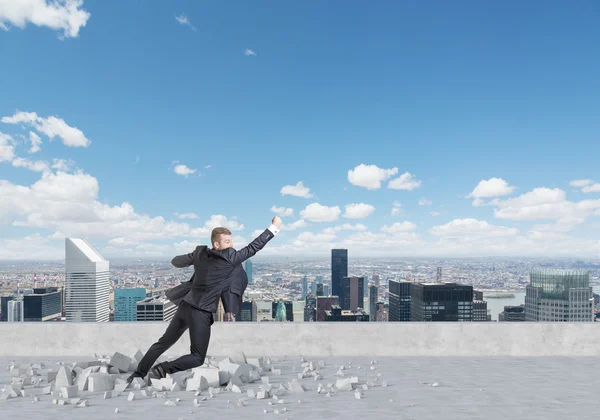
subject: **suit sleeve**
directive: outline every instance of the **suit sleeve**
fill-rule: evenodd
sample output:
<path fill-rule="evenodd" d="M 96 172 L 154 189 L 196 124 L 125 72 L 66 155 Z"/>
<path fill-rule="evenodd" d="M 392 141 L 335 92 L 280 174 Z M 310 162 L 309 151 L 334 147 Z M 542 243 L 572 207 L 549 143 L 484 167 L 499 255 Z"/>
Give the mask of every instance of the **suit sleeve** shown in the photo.
<path fill-rule="evenodd" d="M 271 225 L 260 235 L 256 238 L 249 244 L 245 247 L 238 251 L 231 249 L 228 255 L 229 262 L 233 265 L 241 264 L 241 263 L 255 255 L 259 251 L 278 233 L 279 233 L 279 229 L 273 225 Z"/>
<path fill-rule="evenodd" d="M 173 258 L 171 262 L 173 266 L 179 268 L 183 268 L 188 267 L 192 265 L 194 260 L 194 256 L 198 253 L 199 247 L 197 247 L 195 251 L 191 253 L 187 254 L 179 255 Z"/>

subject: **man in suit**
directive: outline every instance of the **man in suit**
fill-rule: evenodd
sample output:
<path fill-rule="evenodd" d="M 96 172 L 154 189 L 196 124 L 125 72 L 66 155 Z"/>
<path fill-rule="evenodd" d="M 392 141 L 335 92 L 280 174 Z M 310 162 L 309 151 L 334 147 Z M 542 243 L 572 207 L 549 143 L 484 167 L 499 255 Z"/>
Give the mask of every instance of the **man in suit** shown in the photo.
<path fill-rule="evenodd" d="M 236 267 L 230 278 L 230 287 L 225 289 L 221 296 L 225 312 L 223 321 L 230 322 L 235 322 L 240 317 L 244 292 L 248 284 L 248 279 L 246 271 L 242 268 L 242 264 Z"/>
<path fill-rule="evenodd" d="M 243 262 L 257 253 L 278 233 L 282 222 L 279 217 L 274 217 L 270 226 L 247 246 L 238 251 L 232 248 L 231 232 L 227 228 L 219 227 L 212 230 L 211 237 L 212 249 L 200 245 L 191 253 L 173 257 L 172 264 L 179 268 L 194 266 L 194 275 L 191 280 L 176 287 L 167 293 L 168 298 L 180 305 L 162 337 L 151 347 L 139 363 L 137 369 L 128 379 L 129 384 L 136 377 L 144 378 L 150 371 L 151 377 L 162 378 L 169 374 L 201 366 L 204 362 L 210 338 L 210 328 L 214 321 L 212 314 L 216 311 L 219 297 L 230 288 L 234 272 Z M 173 361 L 160 363 L 151 368 L 152 364 L 183 335 L 188 328 L 191 344 L 190 353 Z"/>

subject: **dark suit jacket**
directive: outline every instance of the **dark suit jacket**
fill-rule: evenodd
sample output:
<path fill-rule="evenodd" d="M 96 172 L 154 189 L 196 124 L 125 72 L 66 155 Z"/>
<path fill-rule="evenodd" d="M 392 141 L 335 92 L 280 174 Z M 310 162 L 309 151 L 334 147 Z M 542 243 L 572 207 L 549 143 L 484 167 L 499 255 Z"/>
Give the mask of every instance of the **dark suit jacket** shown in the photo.
<path fill-rule="evenodd" d="M 229 312 L 233 313 L 237 316 L 239 316 L 241 312 L 242 301 L 243 295 L 248 283 L 248 278 L 246 273 L 241 264 L 239 264 L 234 270 L 229 279 L 227 280 L 230 284 L 229 288 L 225 288 L 221 296 L 225 312 Z"/>
<path fill-rule="evenodd" d="M 217 311 L 218 300 L 222 293 L 232 285 L 231 277 L 238 265 L 241 269 L 241 263 L 253 256 L 267 244 L 275 235 L 267 228 L 262 234 L 245 247 L 238 251 L 232 248 L 221 250 L 210 249 L 206 246 L 199 246 L 191 253 L 177 256 L 173 258 L 172 265 L 179 268 L 194 266 L 194 275 L 191 280 L 175 287 L 167 292 L 167 298 L 177 304 L 184 300 L 199 309 L 213 313 Z"/>

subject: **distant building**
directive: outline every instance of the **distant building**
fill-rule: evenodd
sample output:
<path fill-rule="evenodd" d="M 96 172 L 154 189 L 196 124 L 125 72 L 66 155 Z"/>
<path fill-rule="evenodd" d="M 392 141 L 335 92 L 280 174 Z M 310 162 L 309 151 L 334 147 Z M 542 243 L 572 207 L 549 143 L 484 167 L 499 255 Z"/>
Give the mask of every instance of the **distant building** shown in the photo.
<path fill-rule="evenodd" d="M 29 322 L 43 322 L 53 320 L 62 316 L 62 291 L 55 287 L 48 287 L 46 288 L 34 288 L 32 294 L 25 295 L 23 298 L 24 321 Z"/>
<path fill-rule="evenodd" d="M 530 284 L 526 287 L 525 308 L 525 315 L 526 321 L 534 322 L 538 321 L 545 322 L 592 322 L 594 317 L 593 306 L 593 292 L 589 280 L 589 271 L 579 270 L 535 269 L 530 272 Z"/>
<path fill-rule="evenodd" d="M 306 298 L 305 302 L 304 313 L 304 322 L 312 322 L 316 320 L 316 301 L 317 303 L 316 297 L 311 294 L 309 294 Z"/>
<path fill-rule="evenodd" d="M 136 317 L 137 322 L 158 321 L 167 322 L 171 321 L 176 311 L 177 307 L 175 304 L 163 296 L 155 297 L 146 298 L 136 303 L 137 309 Z"/>
<path fill-rule="evenodd" d="M 317 297 L 322 296 L 326 296 L 324 293 L 324 284 L 321 283 L 316 285 L 316 295 Z"/>
<path fill-rule="evenodd" d="M 376 286 L 379 287 L 380 285 L 381 276 L 378 274 L 374 274 L 372 277 L 372 279 Z"/>
<path fill-rule="evenodd" d="M 267 321 L 273 321 L 273 312 L 272 310 L 273 302 L 265 300 L 253 300 L 253 320 L 258 322 Z"/>
<path fill-rule="evenodd" d="M 331 295 L 341 297 L 343 293 L 343 282 L 344 278 L 348 276 L 348 249 L 332 249 L 331 252 L 331 282 L 332 286 Z"/>
<path fill-rule="evenodd" d="M 442 267 L 437 267 L 436 280 L 437 283 L 441 283 L 442 281 Z"/>
<path fill-rule="evenodd" d="M 110 310 L 109 303 L 110 286 L 109 271 L 109 261 L 105 260 L 85 239 L 73 238 L 65 238 L 65 269 L 66 277 L 65 304 L 66 320 L 73 322 L 108 322 Z"/>
<path fill-rule="evenodd" d="M 326 313 L 324 312 L 331 310 L 332 306 L 339 305 L 339 297 L 335 296 L 326 297 L 324 296 L 317 296 L 316 317 L 316 322 L 322 322 L 326 321 Z"/>
<path fill-rule="evenodd" d="M 254 321 L 253 316 L 253 306 L 251 301 L 243 301 L 242 303 L 242 307 L 239 321 L 247 322 L 251 322 Z"/>
<path fill-rule="evenodd" d="M 373 283 L 369 286 L 369 303 L 370 321 L 375 322 L 377 319 L 376 315 L 378 308 L 377 309 L 378 295 L 378 286 Z"/>
<path fill-rule="evenodd" d="M 250 258 L 245 262 L 245 269 L 248 279 L 248 284 L 253 284 L 253 264 Z"/>
<path fill-rule="evenodd" d="M 386 308 L 384 303 L 382 302 L 377 302 L 376 304 L 377 308 L 376 315 L 376 322 L 388 322 L 389 320 L 389 312 L 388 308 Z"/>
<path fill-rule="evenodd" d="M 483 301 L 483 291 L 481 291 L 473 290 L 473 300 L 476 301 Z"/>
<path fill-rule="evenodd" d="M 137 319 L 137 302 L 146 299 L 146 288 L 116 288 L 114 291 L 114 322 L 135 322 Z"/>
<path fill-rule="evenodd" d="M 0 297 L 0 322 L 7 322 L 8 308 L 8 302 L 14 300 L 16 296 L 12 295 L 6 295 Z"/>
<path fill-rule="evenodd" d="M 415 321 L 420 322 L 424 321 L 429 322 L 435 321 L 458 322 L 472 321 L 473 313 L 473 291 L 472 286 L 462 285 L 448 282 L 440 284 L 434 283 L 413 283 L 411 286 L 411 321 Z"/>
<path fill-rule="evenodd" d="M 331 309 L 324 312 L 326 316 L 325 322 L 369 322 L 369 316 L 364 310 L 360 309 L 355 311 L 347 310 L 342 310 L 339 305 L 333 305 Z"/>
<path fill-rule="evenodd" d="M 519 306 L 505 306 L 504 311 L 499 314 L 498 321 L 501 322 L 525 322 L 525 305 L 523 304 Z"/>
<path fill-rule="evenodd" d="M 491 320 L 491 316 L 488 316 L 487 301 L 479 300 L 473 300 L 473 307 L 472 322 L 487 322 Z"/>
<path fill-rule="evenodd" d="M 308 294 L 308 280 L 306 275 L 304 275 L 302 281 L 302 296 L 301 300 L 305 300 Z"/>
<path fill-rule="evenodd" d="M 389 319 L 390 322 L 406 322 L 411 321 L 411 286 L 412 282 L 389 280 L 389 305 L 388 309 Z"/>
<path fill-rule="evenodd" d="M 294 320 L 293 313 L 293 302 L 291 301 L 284 301 L 280 300 L 276 302 L 272 302 L 272 319 L 277 319 L 277 312 L 280 302 L 285 308 L 285 320 L 291 322 L 295 321 Z"/>
<path fill-rule="evenodd" d="M 351 277 L 344 277 L 342 285 L 342 293 L 340 296 L 340 305 L 343 310 L 355 310 L 358 308 L 364 309 L 364 288 L 365 278 L 353 276 Z"/>
<path fill-rule="evenodd" d="M 18 299 L 8 301 L 7 306 L 7 322 L 24 322 L 24 307 L 22 298 L 16 298 Z"/>

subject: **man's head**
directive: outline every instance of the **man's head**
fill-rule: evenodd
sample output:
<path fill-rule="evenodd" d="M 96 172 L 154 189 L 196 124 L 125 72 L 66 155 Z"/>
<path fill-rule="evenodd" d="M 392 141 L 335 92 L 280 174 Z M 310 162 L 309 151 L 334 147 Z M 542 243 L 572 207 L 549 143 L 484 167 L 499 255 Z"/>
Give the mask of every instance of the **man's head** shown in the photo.
<path fill-rule="evenodd" d="M 231 236 L 231 232 L 227 228 L 221 227 L 217 227 L 212 230 L 211 237 L 211 243 L 214 249 L 219 250 L 223 250 L 229 248 L 233 246 Z"/>

